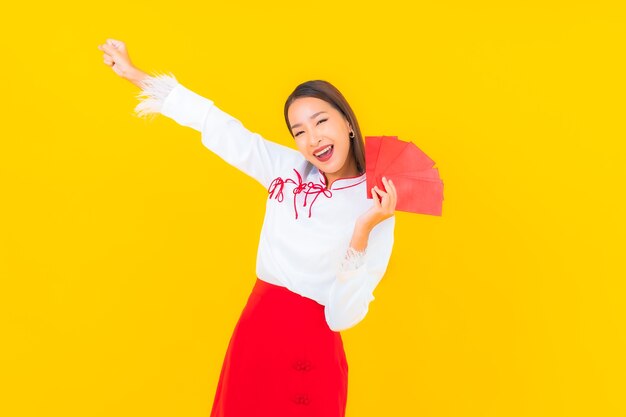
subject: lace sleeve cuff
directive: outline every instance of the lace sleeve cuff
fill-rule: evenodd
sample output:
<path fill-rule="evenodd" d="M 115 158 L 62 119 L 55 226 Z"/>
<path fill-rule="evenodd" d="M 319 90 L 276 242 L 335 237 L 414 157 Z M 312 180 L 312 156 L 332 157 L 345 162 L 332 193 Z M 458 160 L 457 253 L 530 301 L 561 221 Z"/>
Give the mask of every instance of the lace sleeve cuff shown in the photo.
<path fill-rule="evenodd" d="M 351 247 L 349 247 L 342 262 L 340 267 L 340 271 L 343 272 L 355 270 L 364 264 L 365 260 L 366 250 L 362 251 L 358 251 Z"/>
<path fill-rule="evenodd" d="M 161 110 L 165 99 L 169 94 L 179 83 L 173 74 L 155 74 L 140 81 L 141 90 L 135 97 L 141 101 L 135 108 L 135 113 L 137 117 L 144 118 L 158 114 Z"/>

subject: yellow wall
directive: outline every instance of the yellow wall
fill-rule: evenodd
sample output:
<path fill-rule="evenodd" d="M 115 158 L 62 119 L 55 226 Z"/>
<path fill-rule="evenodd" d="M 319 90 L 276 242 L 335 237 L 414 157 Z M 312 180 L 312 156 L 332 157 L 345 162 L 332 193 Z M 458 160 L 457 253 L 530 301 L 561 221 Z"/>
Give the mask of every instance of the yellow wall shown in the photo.
<path fill-rule="evenodd" d="M 333 82 L 353 105 L 365 135 L 395 135 L 414 142 L 436 161 L 446 188 L 443 217 L 397 213 L 396 244 L 388 271 L 364 322 L 343 333 L 350 369 L 348 416 L 626 416 L 624 272 L 624 151 L 624 10 L 605 2 L 520 2 L 462 2 L 407 6 L 410 2 L 385 1 L 371 8 L 358 1 L 265 2 L 150 2 L 16 4 L 0 16 L 2 134 L 0 141 L 0 416 L 188 417 L 208 415 L 228 339 L 255 279 L 255 255 L 267 191 L 202 147 L 199 134 L 162 116 L 150 122 L 132 116 L 137 88 L 115 76 L 96 47 L 110 37 L 125 41 L 135 64 L 146 71 L 171 71 L 185 84 L 269 139 L 292 146 L 282 113 L 283 101 L 299 82 L 319 78 Z"/>

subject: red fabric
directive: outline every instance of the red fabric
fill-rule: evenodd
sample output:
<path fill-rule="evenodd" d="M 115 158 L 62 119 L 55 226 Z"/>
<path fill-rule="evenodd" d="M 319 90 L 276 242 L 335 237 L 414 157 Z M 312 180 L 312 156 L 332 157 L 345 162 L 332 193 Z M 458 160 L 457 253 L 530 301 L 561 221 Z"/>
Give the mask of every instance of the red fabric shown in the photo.
<path fill-rule="evenodd" d="M 315 301 L 292 292 L 284 287 L 270 284 L 258 278 L 231 337 L 225 357 L 210 417 L 291 417 L 298 416 L 341 417 L 345 416 L 347 397 L 348 367 L 340 333 L 332 331 L 325 320 L 324 307 Z"/>

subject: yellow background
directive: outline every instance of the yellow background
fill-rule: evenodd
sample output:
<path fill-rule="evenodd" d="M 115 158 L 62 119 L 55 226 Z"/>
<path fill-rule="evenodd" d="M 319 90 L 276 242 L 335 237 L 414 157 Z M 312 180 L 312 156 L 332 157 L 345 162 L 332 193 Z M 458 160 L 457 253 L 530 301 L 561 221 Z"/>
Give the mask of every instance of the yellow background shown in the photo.
<path fill-rule="evenodd" d="M 2 129 L 0 151 L 0 416 L 187 417 L 208 415 L 229 337 L 254 282 L 256 251 L 267 191 L 202 147 L 199 134 L 162 116 L 150 122 L 133 116 L 138 88 L 114 75 L 96 48 L 109 37 L 125 41 L 134 63 L 145 71 L 172 71 L 187 87 L 209 98 L 264 137 L 292 147 L 282 112 L 283 101 L 298 83 L 319 77 L 335 84 L 353 105 L 365 135 L 395 135 L 414 142 L 436 161 L 445 185 L 443 217 L 398 213 L 394 254 L 365 321 L 343 333 L 350 368 L 348 416 L 626 416 L 626 320 L 623 252 L 625 246 L 624 9 L 607 2 L 425 2 L 417 5 L 389 0 L 375 4 L 321 0 L 308 2 L 178 2 L 154 1 L 36 4 L 24 2 L 4 8 L 0 29 Z"/>

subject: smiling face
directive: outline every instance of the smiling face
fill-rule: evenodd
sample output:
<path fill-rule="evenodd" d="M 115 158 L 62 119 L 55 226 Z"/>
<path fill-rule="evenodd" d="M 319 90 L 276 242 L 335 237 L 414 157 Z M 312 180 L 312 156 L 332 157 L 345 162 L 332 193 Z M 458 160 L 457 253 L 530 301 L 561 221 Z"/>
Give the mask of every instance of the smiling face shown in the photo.
<path fill-rule="evenodd" d="M 351 127 L 346 118 L 328 102 L 314 97 L 301 97 L 292 102 L 288 110 L 288 118 L 290 127 L 298 148 L 305 158 L 326 175 L 327 183 L 329 189 L 334 179 L 358 176 L 357 166 L 351 151 L 350 137 Z"/>

